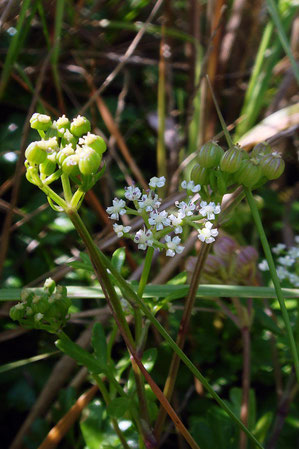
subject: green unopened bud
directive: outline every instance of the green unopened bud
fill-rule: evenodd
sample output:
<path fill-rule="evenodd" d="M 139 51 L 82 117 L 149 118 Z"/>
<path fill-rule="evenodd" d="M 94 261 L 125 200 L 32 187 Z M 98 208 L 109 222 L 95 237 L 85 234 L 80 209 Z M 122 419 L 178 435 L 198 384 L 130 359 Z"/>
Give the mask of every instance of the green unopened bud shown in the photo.
<path fill-rule="evenodd" d="M 81 137 L 82 135 L 86 134 L 91 130 L 91 126 L 89 120 L 85 117 L 79 115 L 75 118 L 74 118 L 70 126 L 70 129 L 71 133 L 77 137 Z"/>
<path fill-rule="evenodd" d="M 191 172 L 190 178 L 195 184 L 206 185 L 209 183 L 209 171 L 208 169 L 203 167 L 198 164 L 195 164 Z"/>
<path fill-rule="evenodd" d="M 60 136 L 62 137 L 62 136 L 65 132 L 65 131 L 70 129 L 70 120 L 64 115 L 61 117 L 55 122 L 56 126 L 57 129 Z"/>
<path fill-rule="evenodd" d="M 55 171 L 56 167 L 56 163 L 49 159 L 49 156 L 43 163 L 39 165 L 39 167 L 40 173 L 46 176 L 50 176 Z"/>
<path fill-rule="evenodd" d="M 51 138 L 37 142 L 39 147 L 43 150 L 50 154 L 51 154 L 59 149 L 57 138 L 58 137 L 51 137 Z"/>
<path fill-rule="evenodd" d="M 47 156 L 46 152 L 42 149 L 40 147 L 39 142 L 32 142 L 27 148 L 25 152 L 25 155 L 26 159 L 31 163 L 29 164 L 34 164 L 38 165 L 42 163 L 46 160 Z"/>
<path fill-rule="evenodd" d="M 64 147 L 70 144 L 75 150 L 78 140 L 78 138 L 73 135 L 69 130 L 66 130 L 63 135 L 62 138 L 61 142 L 63 147 Z"/>
<path fill-rule="evenodd" d="M 34 113 L 30 120 L 31 128 L 38 130 L 46 131 L 51 127 L 52 123 L 51 118 L 48 116 L 43 114 L 35 113 Z"/>
<path fill-rule="evenodd" d="M 285 166 L 284 160 L 282 159 L 280 154 L 275 151 L 263 157 L 260 163 L 262 170 L 263 174 L 270 180 L 272 180 L 276 179 L 280 177 L 284 170 Z"/>
<path fill-rule="evenodd" d="M 265 142 L 258 143 L 260 144 L 255 145 L 251 152 L 251 156 L 254 157 L 260 157 L 260 158 L 268 154 L 272 153 L 272 149 L 269 143 Z"/>
<path fill-rule="evenodd" d="M 20 303 L 19 303 L 10 309 L 10 313 L 9 314 L 11 319 L 15 321 L 21 320 L 24 316 L 25 312 L 25 308 L 24 304 Z"/>
<path fill-rule="evenodd" d="M 234 176 L 236 180 L 239 184 L 244 185 L 249 188 L 251 188 L 258 183 L 261 178 L 263 174 L 261 168 L 255 160 L 245 160 L 243 161 L 242 161 L 240 169 L 236 172 Z"/>
<path fill-rule="evenodd" d="M 87 135 L 82 138 L 79 139 L 79 144 L 88 146 L 89 147 L 96 151 L 99 155 L 103 155 L 101 154 L 106 151 L 107 147 L 105 142 L 103 138 L 99 136 L 94 134 L 88 133 Z"/>
<path fill-rule="evenodd" d="M 201 166 L 207 168 L 217 167 L 220 161 L 220 160 L 224 153 L 223 149 L 217 144 L 215 142 L 211 141 L 203 145 L 199 152 L 198 157 L 198 161 Z"/>
<path fill-rule="evenodd" d="M 68 145 L 60 150 L 57 154 L 57 162 L 60 166 L 62 165 L 64 161 L 67 157 L 75 154 L 75 151 L 71 144 Z"/>
<path fill-rule="evenodd" d="M 241 165 L 243 158 L 243 153 L 241 149 L 237 146 L 233 146 L 233 147 L 227 150 L 223 155 L 220 162 L 220 167 L 223 172 L 231 173 L 235 173 L 241 166 Z"/>
<path fill-rule="evenodd" d="M 79 168 L 80 172 L 84 175 L 90 175 L 96 173 L 100 165 L 101 161 L 101 156 L 94 150 L 88 147 L 84 147 L 82 151 L 80 152 L 79 157 Z"/>
<path fill-rule="evenodd" d="M 80 172 L 78 166 L 79 160 L 79 156 L 76 154 L 74 154 L 67 157 L 64 160 L 62 164 L 62 169 L 65 174 L 69 175 L 73 175 L 75 176 L 79 174 Z"/>

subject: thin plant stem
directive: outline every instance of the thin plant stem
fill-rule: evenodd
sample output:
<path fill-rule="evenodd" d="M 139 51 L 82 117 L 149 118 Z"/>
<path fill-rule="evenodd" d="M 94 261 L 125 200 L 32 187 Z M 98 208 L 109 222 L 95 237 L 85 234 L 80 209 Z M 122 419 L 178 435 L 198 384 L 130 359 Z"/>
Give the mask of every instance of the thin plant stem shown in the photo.
<path fill-rule="evenodd" d="M 70 202 L 71 204 L 72 196 L 72 192 L 68 175 L 64 173 L 62 173 L 61 178 L 65 200 L 69 206 Z"/>
<path fill-rule="evenodd" d="M 94 375 L 93 377 L 97 384 L 105 402 L 107 406 L 110 404 L 111 400 L 109 393 L 103 381 L 100 376 L 98 376 Z M 111 422 L 114 429 L 118 437 L 121 442 L 124 449 L 130 449 L 128 444 L 122 432 L 119 427 L 116 419 L 112 418 L 111 417 Z"/>
<path fill-rule="evenodd" d="M 159 177 L 163 176 L 166 177 L 167 173 L 167 162 L 166 158 L 165 137 L 165 59 L 164 55 L 165 39 L 165 26 L 166 25 L 162 24 L 162 33 L 160 45 L 159 75 L 158 86 L 158 131 L 157 154 L 157 163 L 158 175 Z M 163 187 L 160 191 L 165 192 L 166 187 Z"/>
<path fill-rule="evenodd" d="M 210 248 L 208 244 L 203 243 L 197 261 L 190 285 L 184 308 L 183 315 L 181 319 L 179 330 L 177 337 L 176 343 L 179 348 L 183 350 L 189 326 L 194 303 L 196 298 L 196 294 L 201 273 Z M 168 401 L 171 400 L 180 364 L 180 358 L 176 352 L 174 351 L 163 392 Z M 161 407 L 156 421 L 155 430 L 156 437 L 158 440 L 163 430 L 166 417 L 165 409 Z"/>
<path fill-rule="evenodd" d="M 278 278 L 275 266 L 270 248 L 260 217 L 257 206 L 253 197 L 251 190 L 245 187 L 244 188 L 245 192 L 248 203 L 250 207 L 251 211 L 263 248 L 266 259 L 268 263 L 270 273 L 274 286 L 276 293 L 277 298 L 279 302 L 289 341 L 291 354 L 292 354 L 295 369 L 297 381 L 299 384 L 299 362 L 297 350 L 296 345 L 291 326 L 288 314 L 280 284 L 279 278 Z"/>
<path fill-rule="evenodd" d="M 241 330 L 243 346 L 243 360 L 242 383 L 242 399 L 241 406 L 240 417 L 242 421 L 247 428 L 248 424 L 249 410 L 250 382 L 250 355 L 251 347 L 250 328 L 250 324 L 252 308 L 252 301 L 251 297 L 248 301 L 247 313 L 248 315 L 248 323 L 243 322 Z M 240 437 L 240 449 L 247 449 L 247 437 L 245 433 L 241 430 Z M 240 322 L 241 320 L 242 318 L 240 316 Z"/>

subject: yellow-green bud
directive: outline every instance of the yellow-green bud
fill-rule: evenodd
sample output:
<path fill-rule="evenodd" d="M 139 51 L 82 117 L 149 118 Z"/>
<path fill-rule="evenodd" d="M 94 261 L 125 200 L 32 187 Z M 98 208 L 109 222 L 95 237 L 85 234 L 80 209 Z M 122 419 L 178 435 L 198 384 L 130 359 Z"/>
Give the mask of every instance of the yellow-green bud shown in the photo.
<path fill-rule="evenodd" d="M 67 157 L 72 155 L 75 154 L 75 150 L 73 148 L 71 144 L 68 145 L 60 150 L 57 154 L 57 163 L 61 166 L 64 161 Z"/>
<path fill-rule="evenodd" d="M 17 321 L 23 318 L 25 313 L 25 308 L 24 304 L 20 303 L 19 303 L 10 309 L 10 313 L 9 314 L 11 319 L 15 321 Z"/>
<path fill-rule="evenodd" d="M 233 147 L 227 150 L 223 155 L 220 161 L 220 167 L 223 172 L 231 173 L 235 173 L 241 166 L 241 165 L 243 158 L 243 153 L 239 147 L 235 146 L 233 146 Z"/>
<path fill-rule="evenodd" d="M 262 157 L 268 154 L 272 153 L 272 149 L 270 144 L 266 142 L 262 142 L 256 145 L 255 145 L 251 152 L 251 157 Z"/>
<path fill-rule="evenodd" d="M 78 140 L 78 138 L 73 135 L 69 130 L 66 130 L 63 135 L 62 138 L 61 142 L 63 147 L 68 145 L 70 144 L 75 150 Z"/>
<path fill-rule="evenodd" d="M 57 137 L 51 137 L 51 138 L 37 142 L 40 148 L 48 153 L 52 154 L 54 152 L 52 151 L 57 151 L 59 148 L 58 144 Z"/>
<path fill-rule="evenodd" d="M 30 120 L 31 128 L 38 130 L 46 131 L 51 127 L 52 123 L 51 118 L 48 116 L 43 114 L 35 113 L 34 113 Z"/>
<path fill-rule="evenodd" d="M 94 150 L 100 155 L 102 155 L 102 153 L 106 151 L 107 147 L 105 142 L 103 138 L 99 136 L 94 134 L 88 133 L 87 135 L 82 138 L 79 139 L 79 144 L 88 146 Z"/>
<path fill-rule="evenodd" d="M 40 147 L 39 142 L 32 142 L 27 148 L 25 152 L 25 155 L 26 159 L 31 163 L 29 164 L 34 164 L 38 165 L 42 163 L 46 160 L 47 156 L 46 152 L 42 149 Z"/>
<path fill-rule="evenodd" d="M 198 161 L 201 166 L 207 168 L 217 167 L 222 156 L 223 156 L 224 152 L 222 148 L 217 144 L 215 142 L 211 141 L 212 142 L 208 142 L 202 146 L 199 152 L 198 157 Z"/>
<path fill-rule="evenodd" d="M 86 118 L 82 116 L 78 115 L 77 117 L 73 119 L 70 126 L 70 130 L 73 135 L 77 137 L 80 137 L 85 134 L 91 130 L 91 126 L 89 120 Z"/>
<path fill-rule="evenodd" d="M 203 167 L 198 164 L 195 164 L 191 172 L 190 178 L 195 184 L 206 185 L 209 183 L 209 169 Z"/>
<path fill-rule="evenodd" d="M 80 172 L 84 175 L 90 175 L 96 173 L 100 165 L 101 161 L 101 157 L 96 151 L 91 148 L 85 146 L 79 154 L 79 168 Z"/>
<path fill-rule="evenodd" d="M 52 294 L 54 292 L 56 285 L 55 281 L 51 278 L 47 278 L 44 283 L 44 287 L 43 285 L 44 290 L 50 294 Z"/>
<path fill-rule="evenodd" d="M 55 122 L 59 135 L 61 136 L 63 135 L 65 131 L 70 129 L 70 121 L 64 114 L 63 116 L 58 118 L 59 119 Z"/>
<path fill-rule="evenodd" d="M 263 157 L 260 163 L 262 170 L 263 174 L 270 180 L 272 180 L 276 179 L 280 177 L 284 170 L 285 166 L 284 160 L 282 159 L 280 154 L 275 151 Z"/>
<path fill-rule="evenodd" d="M 56 167 L 56 162 L 54 162 L 48 157 L 43 163 L 39 165 L 39 169 L 41 174 L 43 174 L 47 176 L 50 176 L 55 171 Z"/>
<path fill-rule="evenodd" d="M 78 166 L 79 161 L 79 157 L 76 153 L 65 158 L 62 164 L 62 169 L 65 174 L 69 175 L 73 175 L 75 176 L 79 174 L 80 172 Z"/>

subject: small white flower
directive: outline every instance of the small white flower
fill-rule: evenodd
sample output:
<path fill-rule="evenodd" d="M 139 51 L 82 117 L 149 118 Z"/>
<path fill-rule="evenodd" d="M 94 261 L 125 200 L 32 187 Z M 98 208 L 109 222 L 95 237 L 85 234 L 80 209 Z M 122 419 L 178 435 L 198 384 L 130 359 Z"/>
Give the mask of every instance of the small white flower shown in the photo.
<path fill-rule="evenodd" d="M 281 280 L 287 279 L 289 277 L 289 273 L 288 272 L 284 267 L 280 266 L 279 266 L 276 271 L 277 273 L 278 278 Z"/>
<path fill-rule="evenodd" d="M 184 216 L 183 214 L 179 212 L 177 216 L 173 214 L 169 215 L 169 219 L 171 220 L 171 224 L 174 228 L 175 235 L 183 232 L 183 229 L 181 225 L 182 225 Z"/>
<path fill-rule="evenodd" d="M 141 199 L 138 203 L 139 207 L 139 212 L 143 212 L 141 211 L 144 209 L 148 212 L 152 211 L 160 206 L 161 202 L 160 202 L 157 194 L 155 194 L 153 195 L 150 191 L 148 195 L 144 194 Z"/>
<path fill-rule="evenodd" d="M 297 247 L 292 247 L 288 250 L 288 254 L 287 255 L 292 258 L 295 259 L 299 258 L 299 248 Z"/>
<path fill-rule="evenodd" d="M 218 230 L 216 229 L 212 229 L 213 225 L 211 222 L 206 222 L 205 225 L 205 227 L 198 231 L 198 237 L 201 241 L 209 244 L 215 241 L 215 238 L 218 234 Z"/>
<path fill-rule="evenodd" d="M 258 268 L 262 271 L 267 271 L 269 270 L 269 266 L 267 261 L 265 258 L 263 261 L 258 264 Z"/>
<path fill-rule="evenodd" d="M 205 217 L 206 216 L 208 220 L 212 220 L 215 219 L 215 214 L 219 214 L 221 211 L 221 209 L 220 204 L 215 205 L 215 203 L 213 202 L 208 203 L 205 201 L 201 201 L 200 204 L 201 208 L 199 210 L 200 214 Z"/>
<path fill-rule="evenodd" d="M 125 234 L 123 233 L 127 233 L 131 230 L 131 226 L 128 226 L 118 225 L 116 222 L 113 226 L 114 232 L 118 235 L 116 236 L 121 237 Z"/>
<path fill-rule="evenodd" d="M 183 201 L 179 202 L 177 200 L 175 204 L 177 208 L 178 206 L 179 211 L 179 215 L 180 213 L 182 217 L 188 216 L 192 216 L 195 209 L 195 204 L 190 201 L 187 203 Z"/>
<path fill-rule="evenodd" d="M 180 245 L 181 239 L 177 236 L 175 236 L 172 240 L 171 237 L 168 235 L 165 236 L 166 245 L 168 249 L 165 256 L 174 257 L 176 253 L 179 254 L 183 253 L 184 247 Z"/>
<path fill-rule="evenodd" d="M 160 213 L 156 211 L 152 211 L 150 214 L 149 223 L 153 226 L 155 226 L 157 231 L 162 230 L 164 226 L 169 226 L 170 224 L 170 220 L 169 220 L 167 212 L 165 211 L 160 212 Z"/>
<path fill-rule="evenodd" d="M 289 280 L 291 284 L 293 284 L 294 287 L 299 287 L 299 277 L 298 275 L 294 273 L 290 273 L 289 276 Z"/>
<path fill-rule="evenodd" d="M 153 188 L 162 187 L 165 185 L 166 180 L 164 176 L 160 177 L 152 177 L 150 180 L 149 186 Z"/>
<path fill-rule="evenodd" d="M 278 244 L 274 247 L 272 249 L 273 253 L 277 254 L 277 255 L 284 251 L 286 247 L 286 245 L 281 243 Z"/>
<path fill-rule="evenodd" d="M 24 308 L 24 304 L 22 303 L 18 303 L 15 305 L 15 309 L 19 310 L 23 310 Z"/>
<path fill-rule="evenodd" d="M 295 259 L 293 258 L 288 255 L 284 257 L 280 257 L 277 259 L 280 264 L 288 267 L 292 266 L 295 262 Z"/>
<path fill-rule="evenodd" d="M 126 188 L 125 189 L 125 197 L 129 200 L 131 201 L 135 201 L 139 199 L 141 195 L 141 192 L 139 188 L 134 186 L 130 186 Z"/>
<path fill-rule="evenodd" d="M 37 313 L 34 318 L 35 321 L 41 321 L 44 316 L 42 313 Z"/>
<path fill-rule="evenodd" d="M 111 215 L 110 219 L 117 220 L 119 219 L 119 215 L 123 215 L 127 212 L 126 211 L 124 208 L 126 205 L 125 201 L 121 199 L 115 198 L 113 201 L 113 206 L 108 207 L 106 210 L 109 215 Z"/>
<path fill-rule="evenodd" d="M 181 186 L 182 188 L 192 192 L 195 193 L 199 192 L 201 190 L 201 186 L 199 184 L 195 185 L 193 180 L 188 182 L 185 180 L 181 183 Z"/>
<path fill-rule="evenodd" d="M 138 244 L 138 249 L 146 250 L 147 246 L 152 246 L 153 244 L 152 236 L 153 236 L 152 232 L 149 230 L 145 231 L 145 229 L 140 229 L 136 234 L 134 238 L 134 242 Z"/>

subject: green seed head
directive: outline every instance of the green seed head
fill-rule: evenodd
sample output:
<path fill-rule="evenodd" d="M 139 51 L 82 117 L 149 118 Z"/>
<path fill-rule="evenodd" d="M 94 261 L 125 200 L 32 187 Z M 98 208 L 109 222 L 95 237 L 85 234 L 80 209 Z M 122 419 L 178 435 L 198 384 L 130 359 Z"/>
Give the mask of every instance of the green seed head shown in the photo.
<path fill-rule="evenodd" d="M 94 134 L 88 133 L 87 135 L 82 138 L 79 139 L 79 144 L 87 146 L 91 148 L 96 151 L 99 155 L 103 155 L 101 154 L 106 151 L 107 147 L 105 142 L 103 138 L 99 136 Z"/>
<path fill-rule="evenodd" d="M 190 178 L 195 184 L 206 185 L 209 183 L 209 169 L 205 168 L 198 164 L 196 164 L 193 168 L 191 172 Z"/>
<path fill-rule="evenodd" d="M 70 121 L 64 114 L 62 117 L 58 118 L 58 119 L 55 123 L 57 129 L 60 136 L 62 137 L 65 131 L 70 129 Z"/>
<path fill-rule="evenodd" d="M 227 150 L 223 155 L 220 161 L 220 167 L 223 172 L 231 173 L 235 173 L 241 166 L 241 165 L 243 158 L 243 153 L 241 149 L 237 146 L 233 146 L 233 147 Z"/>
<path fill-rule="evenodd" d="M 245 160 L 243 161 L 242 161 L 240 169 L 236 172 L 234 176 L 236 180 L 239 184 L 244 185 L 249 188 L 251 188 L 259 182 L 263 174 L 260 164 L 259 166 L 255 161 L 251 160 Z"/>
<path fill-rule="evenodd" d="M 51 127 L 52 123 L 51 118 L 48 116 L 43 114 L 35 113 L 34 113 L 30 120 L 31 128 L 38 130 L 45 131 L 46 131 Z"/>
<path fill-rule="evenodd" d="M 262 159 L 260 163 L 262 169 L 263 175 L 267 177 L 269 180 L 273 180 L 279 178 L 283 172 L 285 167 L 285 165 L 284 161 L 281 157 L 281 155 L 277 152 L 275 151 L 270 154 L 265 155 Z"/>
<path fill-rule="evenodd" d="M 80 172 L 78 166 L 79 161 L 79 157 L 76 153 L 65 158 L 62 164 L 62 169 L 64 173 L 68 175 L 72 175 L 76 176 L 76 175 L 80 174 Z"/>
<path fill-rule="evenodd" d="M 89 120 L 86 118 L 82 116 L 79 115 L 75 118 L 74 118 L 70 126 L 70 130 L 73 135 L 77 137 L 80 137 L 87 133 L 91 130 L 91 126 Z"/>
<path fill-rule="evenodd" d="M 38 165 L 42 163 L 46 160 L 47 156 L 46 151 L 41 148 L 39 144 L 41 142 L 32 142 L 27 148 L 25 152 L 25 156 L 29 163 L 33 165 Z"/>
<path fill-rule="evenodd" d="M 258 143 L 260 144 L 255 145 L 251 152 L 251 157 L 256 157 L 261 158 L 266 155 L 272 153 L 272 149 L 269 143 L 265 142 Z"/>
<path fill-rule="evenodd" d="M 57 163 L 61 166 L 66 158 L 71 155 L 75 154 L 75 151 L 71 144 L 68 145 L 60 150 L 57 154 Z"/>
<path fill-rule="evenodd" d="M 101 161 L 101 157 L 96 151 L 89 147 L 85 146 L 82 150 L 79 155 L 79 168 L 80 172 L 84 175 L 90 175 L 96 173 L 100 165 Z"/>
<path fill-rule="evenodd" d="M 198 161 L 201 166 L 205 168 L 208 168 L 217 167 L 220 161 L 220 160 L 224 153 L 222 148 L 217 144 L 215 142 L 211 141 L 203 145 L 199 152 L 198 157 Z"/>

